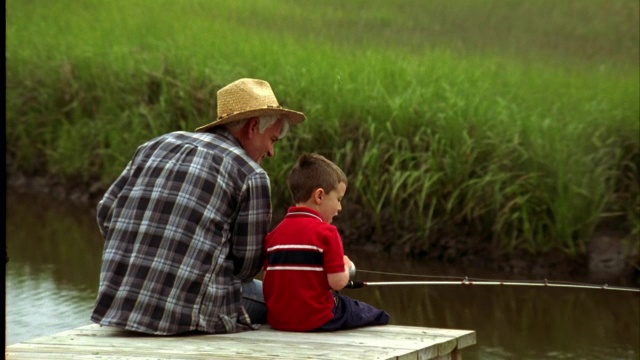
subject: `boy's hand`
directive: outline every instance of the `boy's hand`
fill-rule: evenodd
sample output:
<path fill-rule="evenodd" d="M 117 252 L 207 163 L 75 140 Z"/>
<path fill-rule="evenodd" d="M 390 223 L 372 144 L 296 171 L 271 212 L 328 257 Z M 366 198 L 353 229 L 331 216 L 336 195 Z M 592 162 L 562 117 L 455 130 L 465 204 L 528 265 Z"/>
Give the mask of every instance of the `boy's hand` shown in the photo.
<path fill-rule="evenodd" d="M 351 261 L 348 257 L 349 256 L 344 255 L 344 257 L 345 271 L 349 272 L 352 266 L 352 262 Z"/>
<path fill-rule="evenodd" d="M 355 265 L 346 255 L 344 255 L 345 271 L 349 273 L 349 277 L 350 279 L 354 277 L 356 272 Z"/>

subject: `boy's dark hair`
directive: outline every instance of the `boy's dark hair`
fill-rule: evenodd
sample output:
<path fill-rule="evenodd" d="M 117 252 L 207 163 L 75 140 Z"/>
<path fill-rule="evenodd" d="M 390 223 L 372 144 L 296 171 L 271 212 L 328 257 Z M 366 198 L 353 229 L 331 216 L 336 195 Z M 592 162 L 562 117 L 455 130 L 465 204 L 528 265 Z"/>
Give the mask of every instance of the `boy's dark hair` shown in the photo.
<path fill-rule="evenodd" d="M 313 153 L 308 153 L 300 156 L 291 171 L 288 178 L 288 187 L 293 199 L 294 203 L 300 203 L 308 200 L 316 189 L 321 188 L 328 193 L 336 189 L 340 182 L 347 184 L 347 178 L 344 172 L 335 164 L 321 155 Z"/>

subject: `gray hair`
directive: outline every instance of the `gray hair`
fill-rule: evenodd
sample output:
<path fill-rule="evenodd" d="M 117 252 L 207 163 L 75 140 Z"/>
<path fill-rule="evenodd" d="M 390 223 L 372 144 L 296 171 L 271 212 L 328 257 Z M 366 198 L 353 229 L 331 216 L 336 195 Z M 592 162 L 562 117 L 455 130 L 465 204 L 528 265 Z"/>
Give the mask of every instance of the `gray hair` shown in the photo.
<path fill-rule="evenodd" d="M 264 116 L 259 117 L 259 133 L 262 134 L 269 128 L 275 124 L 278 120 L 282 120 L 283 127 L 279 136 L 278 135 L 278 139 L 282 139 L 288 131 L 290 126 L 289 121 L 285 118 L 280 118 L 274 115 Z M 228 129 L 234 131 L 243 127 L 250 119 L 243 119 L 243 120 L 232 122 L 226 125 Z"/>

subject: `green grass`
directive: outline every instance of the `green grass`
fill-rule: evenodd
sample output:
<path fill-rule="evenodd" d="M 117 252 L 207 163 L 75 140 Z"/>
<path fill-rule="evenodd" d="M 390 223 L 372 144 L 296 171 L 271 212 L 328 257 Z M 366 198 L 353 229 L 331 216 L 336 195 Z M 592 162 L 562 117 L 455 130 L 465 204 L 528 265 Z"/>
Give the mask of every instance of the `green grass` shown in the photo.
<path fill-rule="evenodd" d="M 268 79 L 283 106 L 305 111 L 309 119 L 278 145 L 277 157 L 265 165 L 272 177 L 275 206 L 281 209 L 289 205 L 285 177 L 300 151 L 323 153 L 340 165 L 351 179 L 341 228 L 366 226 L 357 233 L 362 239 L 414 252 L 442 249 L 444 239 L 472 237 L 497 253 L 563 251 L 570 254 L 583 254 L 589 237 L 604 223 L 612 221 L 629 235 L 640 235 L 639 120 L 638 1 L 511 1 L 507 0 L 405 1 L 259 1 L 22 1 L 10 0 L 7 8 L 7 152 L 19 169 L 29 174 L 53 174 L 73 183 L 88 183 L 100 179 L 107 184 L 119 174 L 139 144 L 164 132 L 194 128 L 215 118 L 215 91 L 241 76 Z"/>

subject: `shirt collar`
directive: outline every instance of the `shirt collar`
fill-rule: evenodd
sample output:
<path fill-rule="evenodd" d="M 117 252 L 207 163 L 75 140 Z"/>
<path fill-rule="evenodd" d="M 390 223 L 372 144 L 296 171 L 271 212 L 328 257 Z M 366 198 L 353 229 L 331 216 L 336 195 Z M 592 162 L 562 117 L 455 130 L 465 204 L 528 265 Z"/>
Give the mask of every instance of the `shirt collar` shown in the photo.
<path fill-rule="evenodd" d="M 319 213 L 311 208 L 305 207 L 304 207 L 293 206 L 288 209 L 288 214 L 284 217 L 295 216 L 301 216 L 315 218 L 322 222 L 324 222 L 324 221 Z"/>
<path fill-rule="evenodd" d="M 236 145 L 242 149 L 242 145 L 236 137 L 230 132 L 226 126 L 218 126 L 211 130 L 211 133 L 224 138 L 235 145 Z"/>

